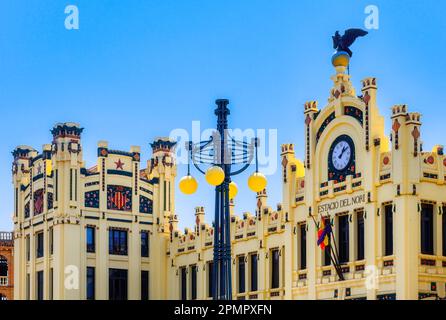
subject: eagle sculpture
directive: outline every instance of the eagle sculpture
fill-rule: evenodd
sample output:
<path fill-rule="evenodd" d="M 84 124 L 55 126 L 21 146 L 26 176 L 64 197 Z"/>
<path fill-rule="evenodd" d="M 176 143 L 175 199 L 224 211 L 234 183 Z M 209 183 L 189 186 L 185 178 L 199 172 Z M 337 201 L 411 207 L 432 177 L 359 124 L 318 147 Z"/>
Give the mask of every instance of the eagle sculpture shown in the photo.
<path fill-rule="evenodd" d="M 351 57 L 353 53 L 352 52 L 349 48 L 354 42 L 358 37 L 366 36 L 369 33 L 365 30 L 354 28 L 345 31 L 343 36 L 339 35 L 341 34 L 337 30 L 334 36 L 332 36 L 333 40 L 333 47 L 338 51 L 336 52 L 343 51 L 347 52 L 350 57 Z"/>

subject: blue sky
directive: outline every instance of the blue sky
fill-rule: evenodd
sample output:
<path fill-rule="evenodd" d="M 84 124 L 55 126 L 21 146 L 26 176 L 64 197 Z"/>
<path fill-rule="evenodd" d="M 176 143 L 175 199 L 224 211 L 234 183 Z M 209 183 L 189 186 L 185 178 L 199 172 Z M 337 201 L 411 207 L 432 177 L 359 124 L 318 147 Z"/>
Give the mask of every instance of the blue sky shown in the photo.
<path fill-rule="evenodd" d="M 215 127 L 214 100 L 223 97 L 231 100 L 230 125 L 237 128 L 278 129 L 278 144 L 289 142 L 295 143 L 298 156 L 303 158 L 303 103 L 308 100 L 318 100 L 321 107 L 325 104 L 331 85 L 330 77 L 334 72 L 330 62 L 332 51 L 331 35 L 336 31 L 352 27 L 364 27 L 364 8 L 371 3 L 379 7 L 379 28 L 353 45 L 354 55 L 351 64 L 352 81 L 358 89 L 362 78 L 373 76 L 378 78 L 379 92 L 378 101 L 389 131 L 390 106 L 406 102 L 411 110 L 423 113 L 422 137 L 426 150 L 437 144 L 446 144 L 444 125 L 446 117 L 445 81 L 446 6 L 443 1 L 341 1 L 185 0 L 109 1 L 89 0 L 2 0 L 0 4 L 0 105 L 2 112 L 0 151 L 0 230 L 10 230 L 13 199 L 11 180 L 11 152 L 16 145 L 27 144 L 41 150 L 42 144 L 51 142 L 50 129 L 55 122 L 77 121 L 85 128 L 83 136 L 84 156 L 89 166 L 95 164 L 97 140 L 108 140 L 111 148 L 127 150 L 133 145 L 141 145 L 145 161 L 150 155 L 149 143 L 156 137 L 168 135 L 175 128 L 191 129 L 192 120 L 200 120 L 203 128 Z M 177 192 L 176 204 L 182 227 L 193 225 L 194 206 L 203 205 L 207 208 L 207 220 L 212 220 L 213 190 L 201 180 L 199 191 L 195 196 L 185 196 Z M 240 191 L 235 204 L 238 212 L 255 211 L 255 195 L 246 188 L 246 174 L 236 178 Z M 70 4 L 79 6 L 80 30 L 66 30 L 64 8 Z M 269 177 L 270 204 L 274 206 L 281 201 L 280 173 Z M 185 175 L 185 165 L 179 167 L 178 177 Z"/>

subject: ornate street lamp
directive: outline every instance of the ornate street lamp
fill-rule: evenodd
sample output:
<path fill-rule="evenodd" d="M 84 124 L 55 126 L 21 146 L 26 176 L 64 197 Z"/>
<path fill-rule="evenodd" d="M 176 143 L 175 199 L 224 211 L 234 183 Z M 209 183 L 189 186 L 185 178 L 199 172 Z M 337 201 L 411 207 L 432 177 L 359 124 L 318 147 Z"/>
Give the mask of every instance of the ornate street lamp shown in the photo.
<path fill-rule="evenodd" d="M 227 116 L 231 113 L 228 108 L 229 100 L 225 99 L 217 99 L 215 113 L 217 117 L 217 129 L 209 140 L 196 143 L 187 142 L 186 147 L 189 152 L 189 158 L 199 172 L 205 175 L 206 181 L 215 187 L 215 210 L 214 233 L 214 252 L 212 280 L 213 300 L 232 300 L 231 251 L 230 224 L 230 199 L 234 198 L 238 190 L 237 185 L 231 181 L 231 177 L 241 173 L 246 170 L 255 157 L 256 171 L 249 177 L 248 186 L 253 192 L 260 192 L 265 188 L 267 183 L 265 176 L 258 171 L 258 159 L 257 155 L 258 137 L 249 142 L 235 139 L 229 135 Z M 180 180 L 179 185 L 181 191 L 186 194 L 192 194 L 199 188 L 196 180 L 190 173 L 190 161 L 188 161 L 188 174 Z"/>

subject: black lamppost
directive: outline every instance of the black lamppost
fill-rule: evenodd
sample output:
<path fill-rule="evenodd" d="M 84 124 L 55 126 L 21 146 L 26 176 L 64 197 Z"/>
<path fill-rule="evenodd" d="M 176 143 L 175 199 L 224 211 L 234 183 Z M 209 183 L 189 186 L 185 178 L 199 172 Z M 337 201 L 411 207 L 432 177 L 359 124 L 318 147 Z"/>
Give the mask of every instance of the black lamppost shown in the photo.
<path fill-rule="evenodd" d="M 196 143 L 188 142 L 186 146 L 189 152 L 189 158 L 200 173 L 205 174 L 208 183 L 215 186 L 215 209 L 214 232 L 214 252 L 212 278 L 213 300 L 232 300 L 231 251 L 230 222 L 230 201 L 237 192 L 237 186 L 230 178 L 247 170 L 255 155 L 256 171 L 249 179 L 248 183 L 252 191 L 258 192 L 266 188 L 266 178 L 258 170 L 258 161 L 257 157 L 258 139 L 254 137 L 251 142 L 234 139 L 229 133 L 227 116 L 231 113 L 227 106 L 230 102 L 226 99 L 217 99 L 215 113 L 217 117 L 217 129 L 209 140 Z M 188 167 L 188 175 L 180 179 L 180 189 L 187 194 L 191 194 L 195 192 L 198 186 L 196 181 L 190 174 L 190 161 Z M 205 165 L 209 168 L 204 169 Z"/>

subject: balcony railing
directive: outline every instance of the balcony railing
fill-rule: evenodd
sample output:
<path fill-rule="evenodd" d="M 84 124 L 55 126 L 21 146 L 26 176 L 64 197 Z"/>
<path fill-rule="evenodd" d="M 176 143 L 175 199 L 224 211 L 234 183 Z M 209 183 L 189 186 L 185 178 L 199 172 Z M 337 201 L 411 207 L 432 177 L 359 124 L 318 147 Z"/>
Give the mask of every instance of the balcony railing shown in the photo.
<path fill-rule="evenodd" d="M 6 246 L 10 247 L 13 246 L 13 233 L 11 232 L 0 232 L 0 243 L 2 246 Z"/>
<path fill-rule="evenodd" d="M 4 276 L 0 277 L 0 286 L 8 286 L 8 278 L 7 276 Z"/>
<path fill-rule="evenodd" d="M 0 232 L 0 240 L 11 241 L 13 240 L 13 233 L 11 232 Z"/>

